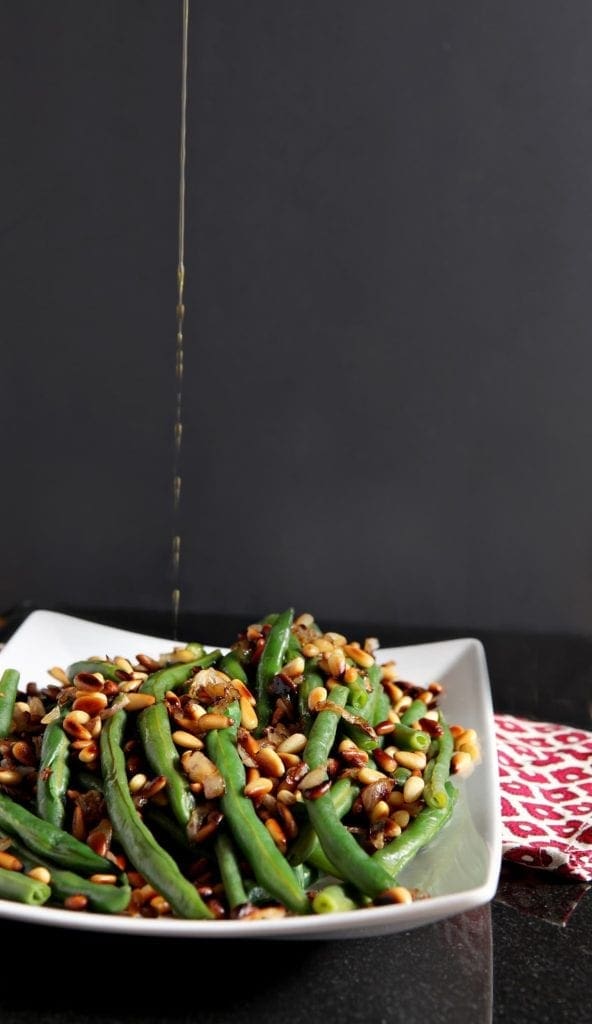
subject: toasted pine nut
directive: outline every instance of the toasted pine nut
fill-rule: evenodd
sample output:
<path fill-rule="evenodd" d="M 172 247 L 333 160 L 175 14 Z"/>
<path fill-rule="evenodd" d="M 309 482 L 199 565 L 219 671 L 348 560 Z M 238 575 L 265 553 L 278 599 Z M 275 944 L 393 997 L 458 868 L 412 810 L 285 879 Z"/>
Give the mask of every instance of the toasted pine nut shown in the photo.
<path fill-rule="evenodd" d="M 77 895 L 72 895 L 66 898 L 63 905 L 68 909 L 78 911 L 83 910 L 87 907 L 88 903 L 87 897 L 81 894 L 75 894 Z"/>
<path fill-rule="evenodd" d="M 401 807 L 405 801 L 402 791 L 395 789 L 393 789 L 389 795 L 388 800 L 389 806 L 392 808 Z"/>
<path fill-rule="evenodd" d="M 370 821 L 374 824 L 379 821 L 388 818 L 390 811 L 389 804 L 384 800 L 378 800 L 370 812 Z"/>
<path fill-rule="evenodd" d="M 273 788 L 273 781 L 269 778 L 257 778 L 247 783 L 244 789 L 244 795 L 254 800 L 260 799 L 267 794 L 270 793 Z"/>
<path fill-rule="evenodd" d="M 377 747 L 373 752 L 374 758 L 379 768 L 384 772 L 391 773 L 395 771 L 397 767 L 397 762 L 393 757 L 388 754 L 386 750 Z"/>
<path fill-rule="evenodd" d="M 21 871 L 23 867 L 22 862 L 15 856 L 5 851 L 0 851 L 0 867 L 6 870 L 13 871 Z"/>
<path fill-rule="evenodd" d="M 287 838 L 281 826 L 277 820 L 273 818 L 269 818 L 265 823 L 266 826 L 280 852 L 284 854 L 286 853 L 288 844 L 287 842 Z"/>
<path fill-rule="evenodd" d="M 12 757 L 14 758 L 22 764 L 30 767 L 35 765 L 36 761 L 34 751 L 28 743 L 24 741 L 18 741 L 13 744 L 11 752 Z"/>
<path fill-rule="evenodd" d="M 357 647 L 350 643 L 345 645 L 343 649 L 346 655 L 352 659 L 355 663 L 357 665 L 362 668 L 368 668 L 374 665 L 375 660 L 372 655 L 358 647 Z"/>
<path fill-rule="evenodd" d="M 298 754 L 287 753 L 285 752 L 279 752 L 278 755 L 287 769 L 292 768 L 298 765 L 302 761 Z"/>
<path fill-rule="evenodd" d="M 133 672 L 133 668 L 131 663 L 125 658 L 120 656 L 114 657 L 114 664 L 125 672 L 131 675 Z"/>
<path fill-rule="evenodd" d="M 171 910 L 171 906 L 165 898 L 159 895 L 157 895 L 150 900 L 150 906 L 157 912 L 159 916 L 169 914 Z M 195 657 L 192 654 L 192 659 Z"/>
<path fill-rule="evenodd" d="M 250 731 L 255 729 L 258 724 L 258 717 L 254 707 L 248 698 L 241 695 L 239 700 L 241 723 L 244 728 Z"/>
<path fill-rule="evenodd" d="M 108 706 L 108 701 L 107 697 L 102 691 L 88 691 L 77 697 L 73 704 L 73 710 L 81 710 L 86 712 L 92 717 L 97 715 Z"/>
<path fill-rule="evenodd" d="M 142 684 L 142 681 L 138 679 L 132 679 L 130 680 L 126 680 L 120 683 L 118 687 L 120 693 L 130 693 L 134 692 L 138 690 Z"/>
<path fill-rule="evenodd" d="M 424 690 L 419 694 L 418 699 L 422 700 L 426 705 L 426 706 L 432 703 L 435 695 L 429 690 Z"/>
<path fill-rule="evenodd" d="M 62 668 L 56 666 L 48 670 L 49 674 L 65 686 L 69 686 L 70 682 L 65 672 Z"/>
<path fill-rule="evenodd" d="M 286 806 L 290 806 L 296 802 L 301 795 L 285 788 L 277 791 L 276 800 Z"/>
<path fill-rule="evenodd" d="M 327 689 L 323 686 L 318 686 L 313 688 L 308 697 L 308 707 L 310 711 L 314 711 L 317 705 L 327 700 Z"/>
<path fill-rule="evenodd" d="M 286 769 L 284 763 L 276 752 L 272 747 L 263 747 L 262 745 L 255 755 L 255 759 L 260 769 L 267 775 L 272 777 L 279 778 L 284 775 Z"/>
<path fill-rule="evenodd" d="M 385 773 L 378 771 L 366 766 L 359 770 L 357 775 L 358 781 L 364 785 L 379 781 L 380 780 L 386 778 Z"/>
<path fill-rule="evenodd" d="M 0 785 L 15 785 L 21 782 L 21 775 L 18 771 L 10 769 L 0 770 Z"/>
<path fill-rule="evenodd" d="M 410 820 L 410 816 L 409 812 L 405 809 L 399 809 L 394 812 L 392 816 L 393 819 L 402 829 L 406 828 Z"/>
<path fill-rule="evenodd" d="M 410 892 L 406 887 L 400 886 L 396 886 L 381 894 L 381 902 L 390 902 L 396 904 L 408 904 L 412 902 L 412 896 Z"/>
<path fill-rule="evenodd" d="M 342 648 L 336 648 L 336 649 L 327 654 L 327 663 L 331 676 L 339 677 L 345 673 L 347 667 L 345 655 Z"/>
<path fill-rule="evenodd" d="M 381 664 L 381 681 L 394 683 L 398 677 L 398 672 L 394 660 Z"/>
<path fill-rule="evenodd" d="M 325 765 L 321 765 L 308 772 L 298 784 L 297 789 L 302 792 L 315 788 L 327 780 L 327 773 Z"/>
<path fill-rule="evenodd" d="M 99 748 L 94 740 L 79 752 L 78 756 L 80 761 L 84 763 L 89 764 L 96 760 L 99 755 Z"/>
<path fill-rule="evenodd" d="M 305 667 L 305 661 L 302 656 L 298 655 L 290 661 L 283 667 L 282 672 L 291 679 L 296 678 L 304 673 Z"/>
<path fill-rule="evenodd" d="M 399 714 L 404 711 L 412 705 L 412 699 L 409 695 L 405 694 L 394 704 L 394 710 Z"/>
<path fill-rule="evenodd" d="M 27 872 L 28 876 L 38 881 L 48 885 L 51 881 L 51 875 L 49 870 L 43 866 L 36 866 Z"/>
<path fill-rule="evenodd" d="M 125 693 L 125 701 L 123 705 L 127 711 L 140 711 L 152 705 L 157 701 L 153 694 L 132 692 L 132 693 Z"/>
<path fill-rule="evenodd" d="M 451 759 L 451 770 L 453 774 L 466 774 L 473 768 L 473 761 L 470 754 L 465 751 L 460 751 L 455 753 L 454 753 Z"/>
<path fill-rule="evenodd" d="M 128 786 L 131 793 L 136 793 L 144 787 L 148 781 L 146 775 L 142 773 L 136 773 L 129 781 Z"/>
<path fill-rule="evenodd" d="M 425 784 L 423 778 L 420 776 L 410 776 L 405 782 L 403 790 L 403 798 L 405 803 L 412 803 L 420 797 L 423 792 Z"/>
<path fill-rule="evenodd" d="M 345 670 L 343 676 L 343 680 L 346 685 L 350 685 L 356 682 L 359 677 L 358 670 L 352 666 L 348 666 Z"/>
<path fill-rule="evenodd" d="M 289 736 L 278 745 L 277 750 L 278 753 L 285 753 L 296 754 L 301 752 L 305 748 L 307 741 L 307 737 L 302 733 L 297 732 Z"/>
<path fill-rule="evenodd" d="M 313 625 L 314 621 L 314 616 L 309 613 L 301 613 L 294 621 L 294 625 L 305 629 L 309 629 Z"/>
<path fill-rule="evenodd" d="M 303 655 L 307 658 L 313 658 L 319 655 L 320 651 L 315 643 L 307 643 L 302 646 L 302 651 Z"/>
<path fill-rule="evenodd" d="M 97 873 L 90 876 L 89 881 L 96 884 L 113 884 L 113 885 L 117 883 L 117 877 L 115 874 L 103 873 Z"/>
<path fill-rule="evenodd" d="M 426 755 L 421 751 L 409 751 L 397 750 L 394 756 L 398 764 L 403 767 L 407 768 L 411 770 L 418 769 L 422 771 L 425 769 L 427 761 L 426 760 Z"/>
<path fill-rule="evenodd" d="M 329 631 L 325 633 L 325 637 L 331 641 L 331 643 L 335 645 L 335 647 L 344 647 L 347 643 L 347 638 L 341 634 L 333 631 Z"/>
<path fill-rule="evenodd" d="M 205 713 L 199 717 L 198 724 L 201 731 L 209 731 L 215 729 L 223 729 L 232 724 L 232 720 L 227 716 L 215 713 Z"/>
<path fill-rule="evenodd" d="M 201 750 L 204 745 L 201 739 L 186 731 L 182 730 L 178 730 L 172 733 L 172 737 L 173 741 L 176 745 L 186 749 Z"/>

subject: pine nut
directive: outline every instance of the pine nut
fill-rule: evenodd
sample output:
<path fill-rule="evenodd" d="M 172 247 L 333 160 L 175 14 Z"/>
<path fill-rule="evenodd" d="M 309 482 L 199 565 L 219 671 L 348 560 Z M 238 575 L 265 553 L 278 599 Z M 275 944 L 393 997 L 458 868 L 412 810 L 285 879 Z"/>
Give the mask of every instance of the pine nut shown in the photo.
<path fill-rule="evenodd" d="M 346 644 L 343 649 L 346 655 L 352 659 L 355 663 L 357 665 L 362 668 L 368 668 L 375 664 L 373 656 L 360 648 L 356 647 L 352 644 Z"/>
<path fill-rule="evenodd" d="M 288 678 L 293 679 L 303 674 L 305 669 L 305 659 L 301 656 L 296 656 L 283 667 L 282 671 Z"/>
<path fill-rule="evenodd" d="M 403 767 L 407 768 L 411 770 L 418 769 L 422 771 L 425 769 L 427 761 L 424 753 L 420 751 L 403 751 L 397 750 L 394 756 L 398 764 Z"/>
<path fill-rule="evenodd" d="M 404 800 L 403 792 L 397 789 L 393 789 L 390 794 L 388 798 L 389 806 L 393 808 L 401 807 L 405 801 Z"/>
<path fill-rule="evenodd" d="M 43 866 L 36 866 L 27 872 L 28 876 L 42 883 L 49 885 L 51 881 L 51 875 L 48 869 Z"/>
<path fill-rule="evenodd" d="M 352 666 L 348 666 L 345 670 L 343 676 L 343 680 L 346 685 L 351 685 L 357 681 L 359 677 L 358 670 Z"/>
<path fill-rule="evenodd" d="M 304 777 L 298 784 L 297 789 L 302 792 L 305 792 L 311 789 L 313 789 L 327 780 L 327 773 L 325 765 L 321 765 L 307 773 Z"/>
<path fill-rule="evenodd" d="M 0 785 L 5 785 L 9 786 L 18 784 L 21 780 L 21 775 L 18 771 L 10 769 L 0 770 Z"/>
<path fill-rule="evenodd" d="M 106 695 L 100 691 L 89 691 L 76 698 L 72 706 L 74 711 L 81 710 L 86 712 L 92 717 L 97 715 L 108 706 L 108 700 Z"/>
<path fill-rule="evenodd" d="M 117 877 L 115 874 L 103 873 L 98 873 L 90 876 L 89 881 L 96 884 L 110 884 L 115 885 L 117 882 Z"/>
<path fill-rule="evenodd" d="M 118 656 L 114 658 L 114 664 L 125 672 L 131 675 L 133 672 L 133 668 L 130 662 L 126 658 Z"/>
<path fill-rule="evenodd" d="M 75 911 L 85 910 L 88 904 L 88 900 L 86 896 L 79 894 L 76 895 L 72 895 L 66 898 L 64 902 L 64 905 L 67 909 Z"/>
<path fill-rule="evenodd" d="M 69 686 L 70 682 L 65 672 L 62 668 L 56 666 L 48 670 L 49 674 L 50 675 L 65 686 Z"/>
<path fill-rule="evenodd" d="M 4 851 L 0 851 L 0 867 L 6 870 L 13 871 L 21 871 L 23 867 L 22 862 L 15 856 Z"/>
<path fill-rule="evenodd" d="M 357 775 L 358 781 L 364 785 L 366 785 L 386 778 L 385 774 L 379 771 L 378 771 L 366 766 L 359 770 Z"/>
<path fill-rule="evenodd" d="M 278 752 L 278 755 L 287 769 L 292 768 L 298 765 L 302 761 L 298 754 L 295 754 L 283 752 Z"/>
<path fill-rule="evenodd" d="M 241 695 L 239 700 L 241 723 L 244 728 L 250 731 L 255 729 L 258 724 L 258 717 L 255 709 L 249 699 Z"/>
<path fill-rule="evenodd" d="M 305 612 L 300 614 L 294 621 L 294 625 L 301 628 L 305 629 L 309 629 L 313 625 L 314 621 L 314 615 Z"/>
<path fill-rule="evenodd" d="M 99 755 L 99 749 L 95 741 L 93 741 L 81 750 L 78 756 L 81 763 L 89 764 L 96 760 Z"/>
<path fill-rule="evenodd" d="M 307 643 L 302 646 L 302 651 L 303 655 L 307 658 L 313 658 L 319 655 L 320 651 L 316 644 L 312 643 Z"/>
<path fill-rule="evenodd" d="M 130 793 L 136 793 L 140 791 L 146 784 L 148 780 L 146 775 L 142 773 L 136 773 L 129 781 L 128 785 Z"/>
<path fill-rule="evenodd" d="M 379 800 L 372 809 L 369 816 L 372 824 L 385 819 L 389 817 L 390 811 L 389 804 L 384 800 Z"/>
<path fill-rule="evenodd" d="M 410 776 L 405 782 L 403 790 L 403 798 L 405 803 L 412 803 L 420 797 L 423 792 L 425 784 L 423 778 L 420 776 Z"/>
<path fill-rule="evenodd" d="M 216 729 L 222 729 L 226 728 L 232 724 L 232 719 L 225 715 L 214 713 L 206 713 L 201 715 L 198 721 L 199 729 L 202 731 L 208 731 Z"/>
<path fill-rule="evenodd" d="M 30 767 L 34 766 L 36 764 L 36 760 L 34 752 L 27 742 L 23 741 L 18 741 L 13 744 L 11 752 L 12 757 L 24 765 Z"/>
<path fill-rule="evenodd" d="M 331 641 L 331 643 L 335 645 L 335 647 L 344 647 L 347 643 L 347 638 L 341 634 L 333 631 L 328 631 L 324 636 Z"/>
<path fill-rule="evenodd" d="M 289 736 L 278 745 L 277 750 L 278 753 L 283 753 L 298 754 L 305 748 L 307 741 L 307 737 L 302 733 L 297 732 Z"/>
<path fill-rule="evenodd" d="M 310 711 L 314 711 L 317 705 L 327 700 L 327 689 L 323 686 L 318 686 L 313 688 L 308 697 L 308 708 Z"/>
<path fill-rule="evenodd" d="M 394 710 L 399 714 L 404 711 L 411 706 L 412 702 L 412 698 L 408 695 L 404 694 L 394 705 Z"/>
<path fill-rule="evenodd" d="M 198 737 L 184 730 L 178 730 L 172 733 L 172 737 L 173 741 L 176 745 L 186 749 L 195 750 L 199 750 L 203 749 L 204 744 Z"/>
<path fill-rule="evenodd" d="M 410 815 L 408 811 L 404 809 L 400 809 L 395 811 L 392 815 L 393 820 L 402 828 L 400 829 L 405 829 L 409 823 L 410 819 Z"/>
<path fill-rule="evenodd" d="M 261 747 L 255 755 L 255 759 L 260 769 L 267 775 L 275 778 L 279 778 L 283 776 L 286 770 L 283 761 L 272 747 Z"/>
<path fill-rule="evenodd" d="M 465 751 L 460 751 L 455 753 L 454 753 L 451 759 L 451 770 L 453 774 L 466 774 L 473 768 L 473 762 L 470 754 Z"/>
<path fill-rule="evenodd" d="M 409 890 L 402 886 L 396 886 L 381 894 L 381 902 L 384 901 L 396 904 L 408 904 L 412 903 L 412 896 Z"/>
<path fill-rule="evenodd" d="M 127 711 L 136 712 L 144 709 L 156 703 L 156 699 L 153 694 L 132 692 L 133 693 L 126 693 L 123 705 Z"/>
<path fill-rule="evenodd" d="M 244 795 L 254 800 L 258 800 L 272 791 L 273 787 L 273 781 L 269 778 L 259 778 L 248 782 L 244 788 Z"/>
<path fill-rule="evenodd" d="M 150 905 L 158 914 L 160 916 L 170 913 L 171 907 L 167 900 L 164 897 L 157 895 L 150 900 Z M 193 654 L 191 660 L 193 660 L 194 656 Z"/>
<path fill-rule="evenodd" d="M 287 838 L 282 828 L 277 820 L 273 818 L 270 818 L 264 823 L 279 850 L 284 855 L 287 851 Z"/>
<path fill-rule="evenodd" d="M 332 676 L 339 677 L 344 674 L 347 666 L 345 655 L 342 648 L 337 648 L 329 653 L 327 656 L 327 663 L 329 672 Z"/>

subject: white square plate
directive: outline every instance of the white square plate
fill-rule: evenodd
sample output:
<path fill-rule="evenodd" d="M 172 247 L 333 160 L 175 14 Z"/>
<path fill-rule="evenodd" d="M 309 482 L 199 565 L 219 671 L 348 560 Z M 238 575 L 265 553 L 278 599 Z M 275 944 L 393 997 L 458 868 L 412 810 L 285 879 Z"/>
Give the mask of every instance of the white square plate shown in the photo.
<path fill-rule="evenodd" d="M 50 907 L 33 907 L 0 900 L 0 916 L 32 923 L 118 933 L 208 938 L 244 938 L 329 939 L 370 936 L 403 931 L 440 920 L 489 902 L 496 890 L 501 861 L 500 806 L 492 703 L 485 655 L 480 641 L 465 638 L 378 651 L 378 661 L 396 660 L 401 678 L 424 685 L 436 680 L 445 687 L 441 705 L 450 723 L 458 722 L 477 731 L 482 749 L 482 763 L 457 784 L 460 792 L 452 821 L 429 847 L 419 853 L 400 878 L 402 883 L 430 891 L 430 897 L 406 905 L 386 906 L 333 914 L 254 921 L 193 921 L 166 918 L 154 919 L 76 912 Z M 50 611 L 40 610 L 31 613 L 0 652 L 0 673 L 9 666 L 21 672 L 21 686 L 31 681 L 44 685 L 49 682 L 48 669 L 92 656 L 126 656 L 133 659 L 139 653 L 156 656 L 172 648 L 172 640 L 139 634 Z"/>

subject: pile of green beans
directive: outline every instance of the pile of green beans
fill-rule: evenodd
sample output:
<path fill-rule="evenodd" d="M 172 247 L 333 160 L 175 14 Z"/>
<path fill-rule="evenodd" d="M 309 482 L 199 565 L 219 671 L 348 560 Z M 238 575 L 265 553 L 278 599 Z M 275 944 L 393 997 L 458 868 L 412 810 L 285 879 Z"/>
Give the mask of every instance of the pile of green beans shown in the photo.
<path fill-rule="evenodd" d="M 24 716 L 19 671 L 8 668 L 0 677 L 0 738 L 5 756 L 0 767 L 0 898 L 110 914 L 167 915 L 188 919 L 259 918 L 362 910 L 378 903 L 407 901 L 415 897 L 397 883 L 402 870 L 453 818 L 458 786 L 451 781 L 458 759 L 477 749 L 473 735 L 456 752 L 461 726 L 449 727 L 439 706 L 440 688 L 393 682 L 368 647 L 322 629 L 310 614 L 297 616 L 291 606 L 247 626 L 224 652 L 195 643 L 163 653 L 157 662 L 145 656 L 78 660 L 64 670 L 61 690 L 52 683 L 35 691 L 35 715 Z"/>

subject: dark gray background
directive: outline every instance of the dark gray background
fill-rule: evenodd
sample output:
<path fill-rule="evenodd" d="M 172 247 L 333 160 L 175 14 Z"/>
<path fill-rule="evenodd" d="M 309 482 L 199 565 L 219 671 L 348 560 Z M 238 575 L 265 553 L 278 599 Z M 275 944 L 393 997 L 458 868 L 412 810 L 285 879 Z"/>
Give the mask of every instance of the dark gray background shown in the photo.
<path fill-rule="evenodd" d="M 256 613 L 291 603 L 333 623 L 357 617 L 413 625 L 589 631 L 592 620 L 592 506 L 590 393 L 592 300 L 592 8 L 588 2 L 337 0 L 192 1 L 190 49 L 182 608 Z M 162 0 L 25 2 L 0 6 L 2 129 L 0 248 L 2 291 L 2 440 L 0 608 L 24 600 L 40 604 L 167 608 L 171 584 L 177 156 L 180 28 L 179 4 Z"/>

